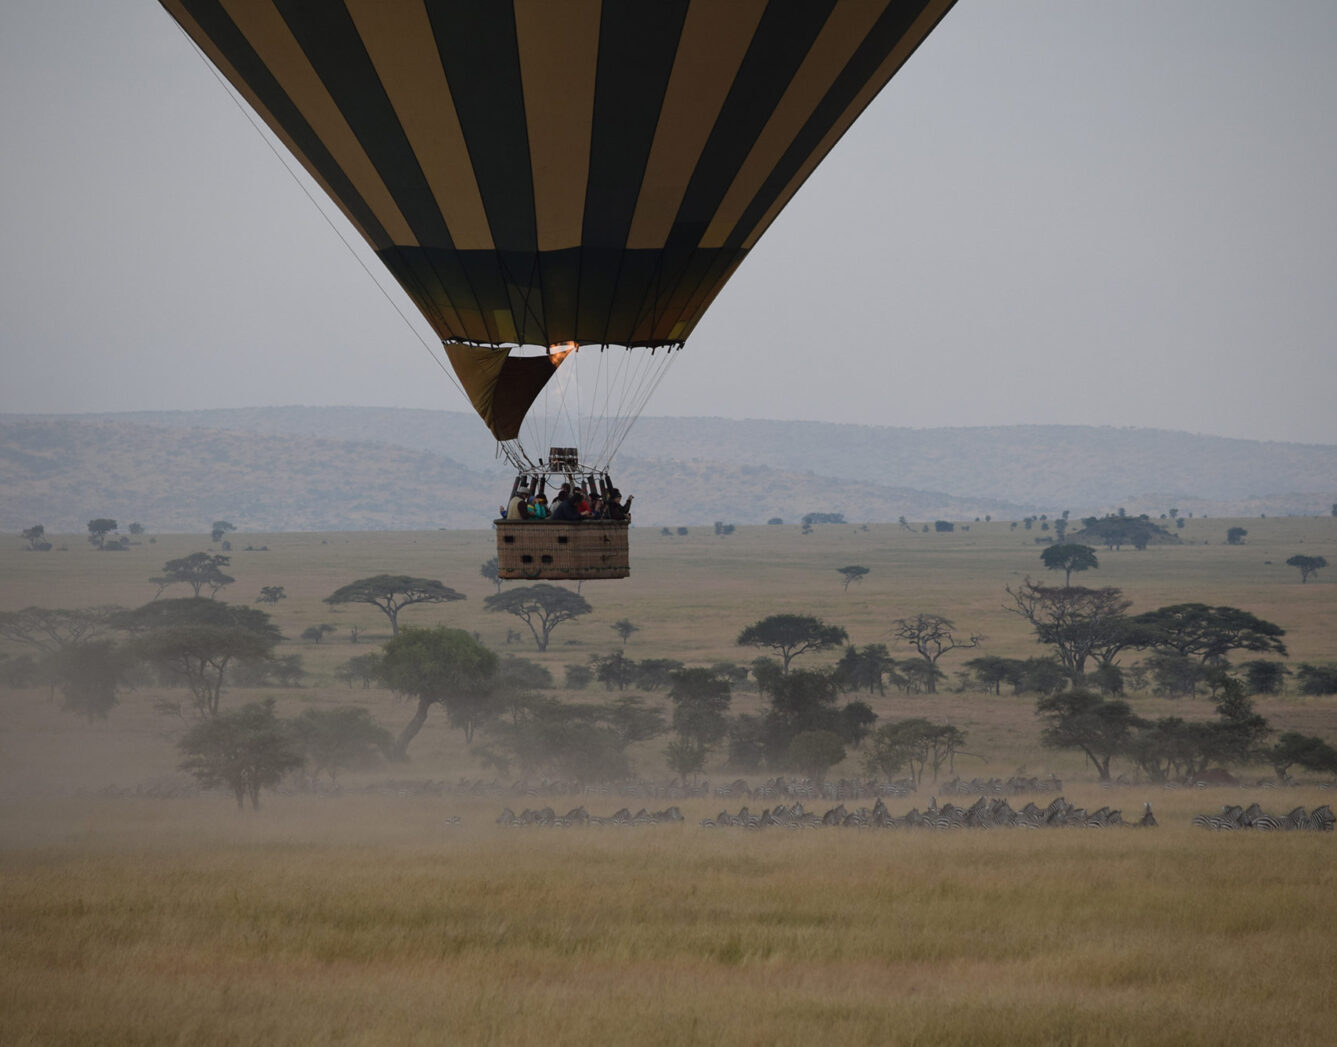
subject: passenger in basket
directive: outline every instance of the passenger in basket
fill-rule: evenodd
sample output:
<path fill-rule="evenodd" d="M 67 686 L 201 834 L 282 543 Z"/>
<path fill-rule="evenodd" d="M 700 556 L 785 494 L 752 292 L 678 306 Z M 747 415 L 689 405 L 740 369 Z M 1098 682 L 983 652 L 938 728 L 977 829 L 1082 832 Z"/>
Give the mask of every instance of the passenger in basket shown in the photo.
<path fill-rule="evenodd" d="M 560 492 L 557 499 L 551 507 L 550 518 L 555 521 L 564 522 L 577 522 L 580 518 L 579 512 L 575 502 L 576 494 L 569 494 L 564 498 Z"/>
<path fill-rule="evenodd" d="M 505 519 L 512 521 L 528 519 L 530 515 L 527 501 L 528 491 L 524 488 L 517 488 L 513 494 L 504 514 Z"/>
<path fill-rule="evenodd" d="M 629 509 L 631 498 L 628 499 L 627 505 L 622 504 L 620 491 L 615 488 L 610 491 L 609 500 L 606 506 L 604 517 L 609 520 L 616 521 L 627 521 L 630 517 Z"/>
<path fill-rule="evenodd" d="M 548 519 L 549 515 L 548 505 L 546 495 L 540 494 L 535 497 L 531 510 L 532 518 L 538 520 L 544 520 Z"/>

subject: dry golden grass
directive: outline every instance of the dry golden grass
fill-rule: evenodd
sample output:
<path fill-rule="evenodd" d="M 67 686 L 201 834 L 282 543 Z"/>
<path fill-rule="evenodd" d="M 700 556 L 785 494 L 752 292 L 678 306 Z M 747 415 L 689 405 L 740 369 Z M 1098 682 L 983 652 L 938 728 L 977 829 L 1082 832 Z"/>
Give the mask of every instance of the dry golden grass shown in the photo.
<path fill-rule="evenodd" d="M 91 801 L 43 816 L 85 826 L 81 834 L 0 855 L 6 947 L 0 966 L 0 1036 L 8 1043 L 758 1043 L 1329 1043 L 1336 898 L 1330 836 L 1214 836 L 1174 825 L 1152 832 L 857 833 L 744 834 L 683 827 L 505 831 L 487 825 L 492 805 L 363 798 L 337 802 L 278 798 L 261 819 L 185 802 Z M 464 829 L 441 828 L 444 810 L 465 810 Z"/>
<path fill-rule="evenodd" d="M 224 795 L 166 800 L 97 797 L 101 785 L 133 786 L 173 772 L 175 724 L 150 712 L 151 690 L 128 693 L 105 725 L 77 722 L 39 691 L 1 692 L 0 762 L 0 1043 L 682 1044 L 937 1043 L 1331 1043 L 1337 904 L 1331 835 L 1212 834 L 1188 828 L 1191 814 L 1252 798 L 1275 810 L 1325 802 L 1323 791 L 1098 789 L 1076 757 L 1040 750 L 1029 702 L 972 693 L 876 699 L 881 715 L 951 717 L 985 760 L 961 760 L 961 775 L 1058 772 L 1069 799 L 1095 808 L 1109 802 L 1135 817 L 1149 798 L 1163 826 L 1154 832 L 744 833 L 696 828 L 725 801 L 684 803 L 687 824 L 639 829 L 501 830 L 492 823 L 505 799 L 267 796 L 260 815 L 238 814 Z M 987 653 L 1039 654 L 1021 622 L 1003 611 L 1003 586 L 1041 573 L 1034 533 L 996 522 L 951 535 L 910 534 L 897 528 L 748 528 L 723 539 L 696 528 L 686 539 L 635 531 L 632 580 L 584 587 L 596 613 L 559 629 L 547 654 L 512 646 L 555 670 L 617 646 L 611 623 L 626 616 L 641 626 L 626 653 L 698 663 L 752 657 L 732 641 L 744 624 L 780 610 L 810 611 L 847 627 L 855 643 L 887 642 L 889 620 L 919 611 L 943 613 L 988 636 Z M 348 580 L 383 571 L 434 576 L 470 594 L 468 603 L 408 609 L 404 623 L 466 626 L 500 649 L 511 620 L 481 613 L 489 533 L 234 535 L 232 601 L 250 602 L 263 584 L 287 587 L 275 617 L 288 637 L 324 620 L 340 627 L 333 641 L 281 647 L 302 654 L 313 677 L 299 690 L 234 691 L 225 702 L 275 694 L 288 715 L 310 704 L 363 703 L 394 730 L 410 715 L 385 692 L 343 688 L 331 675 L 339 662 L 389 635 L 373 608 L 329 609 L 320 599 Z M 1337 576 L 1302 585 L 1284 559 L 1299 550 L 1337 561 L 1337 520 L 1248 520 L 1249 545 L 1225 546 L 1226 521 L 1189 521 L 1185 546 L 1106 554 L 1085 583 L 1122 586 L 1138 610 L 1186 600 L 1238 605 L 1285 626 L 1294 660 L 1337 658 Z M 204 537 L 164 536 L 123 553 L 96 553 L 77 535 L 67 551 L 38 555 L 0 547 L 0 608 L 146 602 L 163 561 L 208 546 Z M 396 778 L 482 777 L 459 739 L 434 715 Z M 1274 724 L 1335 737 L 1334 701 L 1283 697 L 1262 706 Z M 1137 697 L 1140 711 L 1205 717 L 1207 705 Z M 866 582 L 843 593 L 836 568 L 856 562 L 873 569 Z M 666 779 L 657 740 L 635 754 L 644 774 Z M 360 625 L 366 644 L 346 643 L 348 625 Z M 600 814 L 623 803 L 586 800 Z"/>

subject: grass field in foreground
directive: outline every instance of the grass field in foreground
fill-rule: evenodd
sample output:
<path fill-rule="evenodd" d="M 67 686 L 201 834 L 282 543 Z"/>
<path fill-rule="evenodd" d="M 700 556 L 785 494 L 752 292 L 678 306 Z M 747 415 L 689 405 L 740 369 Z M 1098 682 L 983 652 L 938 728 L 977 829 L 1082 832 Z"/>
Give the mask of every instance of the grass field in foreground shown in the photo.
<path fill-rule="evenodd" d="M 188 801 L 89 801 L 21 816 L 66 824 L 67 838 L 0 854 L 6 947 L 0 965 L 0 1039 L 7 1043 L 717 1044 L 898 1043 L 1331 1043 L 1337 897 L 1331 835 L 1215 835 L 1189 829 L 1175 805 L 1161 806 L 1162 830 L 957 833 L 711 832 L 689 824 L 638 829 L 500 830 L 486 824 L 495 804 L 364 797 L 336 802 L 278 797 L 260 819 Z M 463 811 L 464 828 L 442 827 L 445 811 Z"/>
<path fill-rule="evenodd" d="M 513 831 L 492 825 L 503 800 L 356 795 L 357 778 L 343 797 L 267 796 L 260 814 L 237 814 L 225 795 L 162 800 L 98 798 L 100 785 L 132 786 L 174 772 L 177 724 L 150 712 L 154 690 L 128 692 L 107 723 L 84 725 L 33 690 L 0 694 L 0 1042 L 104 1044 L 1075 1043 L 1330 1043 L 1337 1014 L 1330 985 L 1337 962 L 1333 835 L 1210 834 L 1188 827 L 1190 814 L 1253 798 L 1274 810 L 1326 802 L 1325 791 L 1097 789 L 1078 758 L 1040 750 L 1030 701 L 968 692 L 874 700 L 883 718 L 926 714 L 964 725 L 981 760 L 958 767 L 964 775 L 1059 772 L 1069 799 L 1093 807 L 1109 802 L 1135 816 L 1149 798 L 1163 826 L 1156 830 L 928 834 L 833 832 L 743 834 L 697 829 L 724 801 L 685 803 L 686 824 L 633 830 Z M 814 613 L 847 627 L 855 643 L 887 642 L 890 619 L 927 610 L 989 637 L 981 651 L 1019 657 L 1041 653 L 1018 620 L 1002 611 L 1004 585 L 1041 574 L 1034 534 L 998 521 L 946 536 L 889 528 L 742 528 L 732 537 L 633 535 L 634 578 L 584 589 L 596 612 L 559 630 L 547 654 L 512 645 L 554 669 L 615 648 L 611 623 L 624 616 L 640 625 L 627 656 L 745 660 L 757 652 L 732 645 L 743 625 L 780 609 Z M 434 576 L 470 594 L 466 603 L 406 610 L 404 623 L 466 626 L 503 651 L 508 620 L 483 613 L 479 565 L 493 554 L 488 533 L 233 536 L 231 602 L 250 603 L 263 584 L 287 587 L 275 617 L 287 637 L 324 620 L 341 630 L 323 644 L 284 643 L 312 673 L 301 689 L 230 692 L 228 704 L 274 694 L 286 716 L 310 705 L 364 704 L 392 730 L 410 714 L 388 694 L 337 685 L 334 667 L 386 638 L 385 620 L 370 608 L 329 609 L 320 599 L 349 580 L 381 571 Z M 1188 521 L 1181 546 L 1105 554 L 1084 583 L 1121 586 L 1139 611 L 1182 600 L 1239 606 L 1284 626 L 1294 661 L 1337 658 L 1337 576 L 1302 585 L 1284 560 L 1297 551 L 1337 560 L 1337 520 Z M 208 547 L 203 536 L 164 536 L 121 553 L 96 553 L 77 535 L 47 555 L 0 547 L 0 608 L 145 603 L 165 559 Z M 482 777 L 459 737 L 434 716 L 393 778 Z M 1274 723 L 1337 739 L 1333 699 L 1278 698 L 1261 707 Z M 1207 703 L 1133 697 L 1140 712 L 1207 716 Z M 642 773 L 665 779 L 659 741 L 636 752 Z M 869 565 L 868 581 L 842 592 L 836 567 Z M 1226 527 L 1248 526 L 1247 546 L 1224 545 Z M 350 624 L 363 628 L 363 643 L 345 642 Z M 623 802 L 587 800 L 601 814 Z M 892 810 L 926 803 L 929 789 Z"/>

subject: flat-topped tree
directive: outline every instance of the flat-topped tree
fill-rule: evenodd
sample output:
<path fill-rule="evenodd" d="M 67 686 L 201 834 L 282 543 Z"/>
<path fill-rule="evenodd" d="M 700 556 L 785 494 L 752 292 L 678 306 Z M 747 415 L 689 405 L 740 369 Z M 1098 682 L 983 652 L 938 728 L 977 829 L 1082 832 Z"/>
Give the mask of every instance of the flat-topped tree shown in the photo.
<path fill-rule="evenodd" d="M 843 576 L 843 588 L 847 591 L 849 586 L 852 582 L 859 583 L 871 570 L 863 565 L 850 565 L 836 569 Z"/>
<path fill-rule="evenodd" d="M 197 552 L 184 557 L 167 561 L 164 565 L 162 576 L 148 579 L 159 587 L 158 596 L 170 585 L 181 583 L 191 586 L 196 597 L 200 596 L 202 589 L 208 587 L 211 599 L 224 587 L 236 580 L 221 569 L 230 565 L 230 556 Z"/>
<path fill-rule="evenodd" d="M 1143 634 L 1141 645 L 1198 659 L 1205 665 L 1224 665 L 1229 653 L 1235 650 L 1284 655 L 1288 652 L 1282 640 L 1286 629 L 1241 609 L 1225 606 L 1211 607 L 1197 602 L 1162 607 L 1133 617 L 1132 622 Z"/>
<path fill-rule="evenodd" d="M 285 587 L 281 585 L 276 586 L 263 586 L 260 593 L 255 602 L 266 603 L 266 604 L 275 605 L 281 600 L 287 598 Z"/>
<path fill-rule="evenodd" d="M 561 623 L 592 612 L 593 608 L 579 593 L 549 584 L 536 584 L 492 595 L 485 599 L 484 606 L 488 611 L 509 613 L 521 619 L 531 630 L 540 651 L 546 651 L 552 630 Z"/>
<path fill-rule="evenodd" d="M 228 671 L 239 662 L 268 660 L 281 636 L 267 613 L 248 606 L 231 605 L 215 600 L 197 597 L 179 599 L 155 600 L 135 610 L 122 612 L 112 618 L 111 624 L 136 636 L 129 649 L 144 661 L 186 684 L 192 694 L 197 714 L 205 720 L 219 715 L 221 695 Z"/>
<path fill-rule="evenodd" d="M 1287 559 L 1285 563 L 1300 570 L 1301 574 L 1302 584 L 1307 582 L 1310 575 L 1327 566 L 1327 560 L 1321 556 L 1310 556 L 1298 554 Z"/>
<path fill-rule="evenodd" d="M 1065 574 L 1065 586 L 1070 586 L 1071 573 L 1098 568 L 1099 564 L 1095 551 L 1092 547 L 1077 543 L 1054 544 L 1041 551 L 1041 559 L 1046 568 L 1052 570 L 1063 570 Z"/>
<path fill-rule="evenodd" d="M 845 628 L 828 624 L 815 616 L 790 614 L 771 615 L 745 628 L 736 639 L 738 645 L 770 648 L 780 655 L 783 663 L 783 673 L 787 674 L 793 658 L 806 652 L 824 650 L 849 641 Z"/>
<path fill-rule="evenodd" d="M 329 604 L 366 603 L 378 607 L 390 621 L 393 636 L 398 636 L 398 614 L 404 607 L 422 603 L 444 603 L 466 599 L 465 595 L 454 590 L 437 580 L 400 575 L 383 574 L 358 580 L 340 588 L 323 601 Z"/>
<path fill-rule="evenodd" d="M 111 619 L 123 609 L 112 604 L 74 610 L 50 609 L 32 606 L 16 611 L 0 612 L 0 638 L 28 646 L 46 654 L 64 651 L 84 643 L 100 640 L 112 625 Z"/>

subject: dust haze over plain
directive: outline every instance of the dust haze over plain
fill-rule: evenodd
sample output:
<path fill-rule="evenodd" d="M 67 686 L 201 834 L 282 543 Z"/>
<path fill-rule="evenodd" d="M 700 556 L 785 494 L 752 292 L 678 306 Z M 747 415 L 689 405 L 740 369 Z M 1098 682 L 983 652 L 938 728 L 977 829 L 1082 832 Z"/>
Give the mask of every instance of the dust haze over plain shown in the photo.
<path fill-rule="evenodd" d="M 1337 141 L 1330 110 L 1337 93 L 1337 7 L 1327 2 L 961 2 L 828 157 L 724 289 L 647 410 L 647 414 L 817 420 L 920 427 L 1063 423 L 1155 427 L 1257 439 L 1337 444 L 1337 412 L 1332 412 L 1337 255 Z M 355 251 L 413 323 L 409 329 L 156 2 L 7 0 L 0 10 L 0 228 L 0 325 L 5 356 L 0 412 L 76 412 L 343 403 L 465 410 L 468 403 L 429 357 L 433 336 L 360 240 Z"/>

